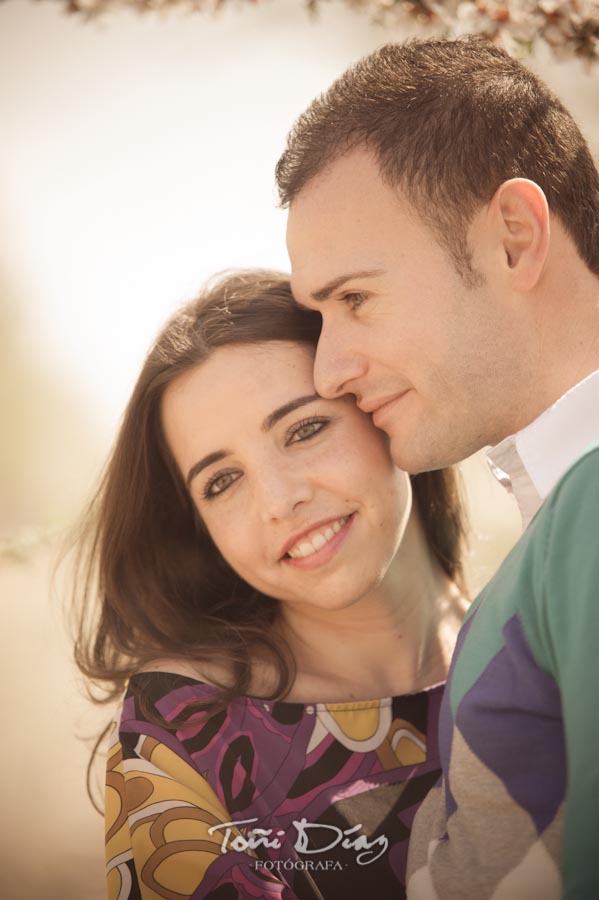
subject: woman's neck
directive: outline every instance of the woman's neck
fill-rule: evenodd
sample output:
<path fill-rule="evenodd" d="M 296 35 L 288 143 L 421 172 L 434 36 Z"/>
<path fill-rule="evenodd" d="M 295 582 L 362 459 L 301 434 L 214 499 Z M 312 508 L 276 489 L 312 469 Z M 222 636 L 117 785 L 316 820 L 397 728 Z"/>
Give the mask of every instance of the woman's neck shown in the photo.
<path fill-rule="evenodd" d="M 362 700 L 414 692 L 445 680 L 456 637 L 467 606 L 465 599 L 432 557 L 417 517 L 413 512 L 398 552 L 383 582 L 375 589 L 348 608 L 332 611 L 306 605 L 284 606 L 279 629 L 293 653 L 297 666 L 297 677 L 288 699 L 300 701 L 327 701 Z"/>
<path fill-rule="evenodd" d="M 445 680 L 459 629 L 469 603 L 455 584 L 447 577 L 431 554 L 416 513 L 413 510 L 399 549 L 382 583 L 348 608 L 332 611 L 305 604 L 294 606 L 281 604 L 282 615 L 275 628 L 275 636 L 283 639 L 293 654 L 297 673 L 291 690 L 285 699 L 298 702 L 339 702 L 367 700 L 413 693 Z M 209 660 L 194 662 L 183 659 L 162 659 L 145 666 L 145 670 L 175 671 L 215 684 L 230 683 L 231 675 L 227 664 Z M 248 693 L 253 696 L 269 696 L 276 683 L 271 660 L 260 653 L 254 660 L 252 680 Z"/>

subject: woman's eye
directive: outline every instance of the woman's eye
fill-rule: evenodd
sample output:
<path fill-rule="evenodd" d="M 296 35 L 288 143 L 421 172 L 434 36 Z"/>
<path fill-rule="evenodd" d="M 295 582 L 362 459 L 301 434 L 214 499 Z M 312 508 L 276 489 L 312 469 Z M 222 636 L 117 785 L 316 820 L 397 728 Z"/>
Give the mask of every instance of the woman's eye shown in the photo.
<path fill-rule="evenodd" d="M 231 484 L 235 482 L 240 477 L 241 473 L 236 470 L 217 473 L 205 486 L 203 492 L 204 499 L 211 499 L 221 494 L 229 488 Z"/>
<path fill-rule="evenodd" d="M 367 294 L 363 292 L 348 292 L 341 297 L 342 301 L 350 310 L 355 311 L 367 300 Z"/>
<path fill-rule="evenodd" d="M 289 432 L 288 437 L 287 444 L 304 441 L 313 437 L 321 431 L 328 425 L 330 420 L 322 418 L 316 419 L 305 420 L 296 424 Z"/>

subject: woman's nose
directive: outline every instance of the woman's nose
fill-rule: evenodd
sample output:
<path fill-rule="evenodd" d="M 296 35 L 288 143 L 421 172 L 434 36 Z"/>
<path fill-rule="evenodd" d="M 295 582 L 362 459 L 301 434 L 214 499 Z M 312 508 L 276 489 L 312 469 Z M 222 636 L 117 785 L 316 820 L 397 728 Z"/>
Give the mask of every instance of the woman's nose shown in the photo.
<path fill-rule="evenodd" d="M 261 481 L 258 501 L 261 505 L 263 518 L 270 520 L 283 520 L 292 516 L 298 507 L 310 500 L 312 496 L 312 484 L 309 475 L 291 461 L 271 462 Z"/>

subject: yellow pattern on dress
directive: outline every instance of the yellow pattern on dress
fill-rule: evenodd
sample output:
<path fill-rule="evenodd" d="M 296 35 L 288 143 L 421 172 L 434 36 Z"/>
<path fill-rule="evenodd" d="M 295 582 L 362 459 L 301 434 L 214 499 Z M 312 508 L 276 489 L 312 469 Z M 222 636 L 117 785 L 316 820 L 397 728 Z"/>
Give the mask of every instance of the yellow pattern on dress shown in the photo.
<path fill-rule="evenodd" d="M 126 863 L 134 858 L 143 900 L 179 900 L 192 894 L 204 877 L 210 865 L 221 855 L 222 829 L 210 836 L 209 827 L 228 821 L 228 813 L 204 778 L 166 746 L 149 737 L 141 737 L 136 749 L 141 758 L 123 761 L 122 749 L 114 728 L 108 755 L 105 807 L 107 884 L 108 900 L 124 900 L 128 897 L 131 878 Z M 240 833 L 232 828 L 232 838 Z"/>

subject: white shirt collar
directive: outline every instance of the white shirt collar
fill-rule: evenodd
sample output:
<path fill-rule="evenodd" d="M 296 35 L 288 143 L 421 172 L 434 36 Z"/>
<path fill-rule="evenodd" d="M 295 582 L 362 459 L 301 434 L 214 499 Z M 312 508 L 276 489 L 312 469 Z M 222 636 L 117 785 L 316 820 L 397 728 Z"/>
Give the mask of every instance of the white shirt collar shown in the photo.
<path fill-rule="evenodd" d="M 515 495 L 525 529 L 548 495 L 562 477 L 591 444 L 599 440 L 599 369 L 573 387 L 531 423 L 520 431 L 506 438 L 487 453 L 492 471 L 501 483 Z"/>

